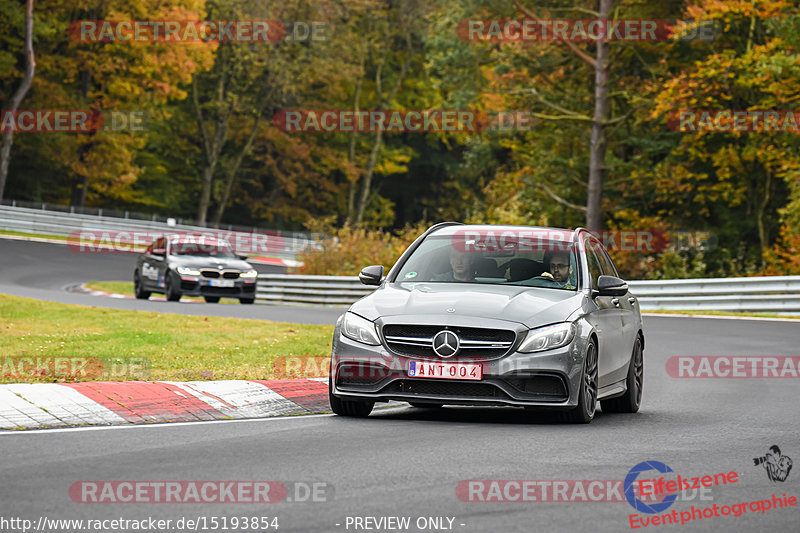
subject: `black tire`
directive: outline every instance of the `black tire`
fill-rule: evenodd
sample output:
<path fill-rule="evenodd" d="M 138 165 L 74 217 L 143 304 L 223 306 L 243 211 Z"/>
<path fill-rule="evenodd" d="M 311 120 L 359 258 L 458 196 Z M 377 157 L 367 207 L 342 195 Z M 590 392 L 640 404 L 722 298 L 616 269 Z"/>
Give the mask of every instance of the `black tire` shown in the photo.
<path fill-rule="evenodd" d="M 220 297 L 218 296 L 204 296 L 205 301 L 208 303 L 217 303 L 220 301 Z"/>
<path fill-rule="evenodd" d="M 136 298 L 146 300 L 150 298 L 151 292 L 149 291 L 145 291 L 143 288 L 142 282 L 138 271 L 134 271 L 134 290 Z"/>
<path fill-rule="evenodd" d="M 601 401 L 601 408 L 604 413 L 636 413 L 639 409 L 641 404 L 643 385 L 643 352 L 640 337 L 637 335 L 632 354 L 626 381 L 627 389 L 624 395 L 606 400 Z"/>
<path fill-rule="evenodd" d="M 566 422 L 578 424 L 587 424 L 592 421 L 596 412 L 598 391 L 598 361 L 597 348 L 594 340 L 590 340 L 587 346 L 579 393 L 579 398 L 578 405 L 573 409 L 563 414 Z"/>
<path fill-rule="evenodd" d="M 171 272 L 167 271 L 165 278 L 165 296 L 168 301 L 179 301 L 181 297 L 180 290 L 174 287 L 174 283 L 173 276 Z"/>
<path fill-rule="evenodd" d="M 239 300 L 241 304 L 253 304 L 255 300 L 255 298 L 240 298 Z"/>
<path fill-rule="evenodd" d="M 438 403 L 426 403 L 412 402 L 408 402 L 410 406 L 414 407 L 415 408 L 442 408 L 444 404 Z"/>
<path fill-rule="evenodd" d="M 332 384 L 329 377 L 329 402 L 333 413 L 342 416 L 361 418 L 368 417 L 374 406 L 374 401 L 347 400 L 341 399 L 333 395 L 332 390 Z"/>

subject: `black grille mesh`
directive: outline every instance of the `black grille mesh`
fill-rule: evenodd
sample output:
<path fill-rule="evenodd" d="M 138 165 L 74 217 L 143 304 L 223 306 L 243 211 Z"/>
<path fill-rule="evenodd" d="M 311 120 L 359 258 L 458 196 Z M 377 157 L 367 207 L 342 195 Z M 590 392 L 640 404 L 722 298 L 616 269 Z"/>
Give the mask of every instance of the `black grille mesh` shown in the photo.
<path fill-rule="evenodd" d="M 445 329 L 455 332 L 461 340 L 472 340 L 513 343 L 517 334 L 511 330 L 503 330 L 471 327 L 428 325 L 392 325 L 383 325 L 383 337 L 418 337 L 431 338 L 437 333 Z M 433 359 L 439 359 L 431 347 L 406 344 L 399 342 L 393 342 L 387 339 L 387 346 L 394 352 L 401 355 Z M 466 348 L 462 347 L 459 353 L 453 359 L 476 357 L 487 359 L 499 358 L 509 351 L 509 347 Z"/>

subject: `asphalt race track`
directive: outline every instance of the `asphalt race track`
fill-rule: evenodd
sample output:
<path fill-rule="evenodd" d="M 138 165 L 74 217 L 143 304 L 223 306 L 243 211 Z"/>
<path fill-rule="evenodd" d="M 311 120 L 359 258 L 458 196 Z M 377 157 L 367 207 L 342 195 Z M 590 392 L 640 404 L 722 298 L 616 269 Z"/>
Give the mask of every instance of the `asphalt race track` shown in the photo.
<path fill-rule="evenodd" d="M 589 426 L 562 425 L 549 416 L 513 409 L 444 408 L 440 410 L 399 407 L 377 410 L 368 419 L 358 420 L 325 415 L 241 421 L 0 433 L 0 506 L 3 517 L 63 519 L 196 519 L 259 517 L 278 517 L 280 531 L 442 531 L 475 532 L 629 531 L 634 508 L 625 501 L 490 502 L 462 501 L 455 490 L 463 480 L 623 480 L 634 466 L 644 461 L 660 461 L 685 478 L 736 471 L 739 480 L 701 495 L 690 490 L 665 513 L 746 503 L 783 495 L 800 497 L 800 466 L 796 465 L 783 482 L 769 480 L 764 468 L 753 463 L 774 444 L 797 463 L 800 459 L 800 379 L 681 379 L 668 376 L 665 367 L 668 358 L 675 355 L 800 356 L 800 328 L 796 322 L 779 321 L 646 317 L 645 379 L 643 408 L 637 415 L 598 415 Z M 100 302 L 101 298 L 64 293 L 63 286 L 93 279 L 128 279 L 133 256 L 78 256 L 57 245 L 0 241 L 0 292 L 73 303 L 199 314 L 235 313 L 245 308 L 251 318 L 271 318 L 272 306 L 208 305 L 126 301 Z M 297 500 L 293 483 L 324 483 L 328 501 L 284 501 L 268 504 L 228 503 L 76 503 L 70 498 L 69 487 L 79 481 L 278 481 L 290 488 L 288 499 Z M 796 531 L 800 518 L 800 506 L 760 511 L 749 506 L 744 514 L 697 519 L 684 525 L 651 525 L 646 531 Z M 319 320 L 330 310 L 281 309 L 281 320 Z M 409 529 L 376 528 L 374 522 L 354 518 L 411 517 Z M 425 529 L 416 527 L 418 517 L 446 517 L 444 527 Z"/>
<path fill-rule="evenodd" d="M 130 310 L 140 310 L 208 316 L 222 316 L 320 324 L 333 323 L 341 313 L 342 309 L 261 305 L 230 305 L 196 304 L 187 302 L 141 301 L 133 299 L 115 299 L 66 291 L 68 287 L 91 281 L 111 281 L 132 280 L 137 255 L 132 253 L 75 253 L 65 245 L 4 239 L 0 238 L 0 293 L 35 298 L 63 303 L 96 306 Z M 285 273 L 284 267 L 259 264 L 254 262 L 253 267 L 261 273 Z"/>

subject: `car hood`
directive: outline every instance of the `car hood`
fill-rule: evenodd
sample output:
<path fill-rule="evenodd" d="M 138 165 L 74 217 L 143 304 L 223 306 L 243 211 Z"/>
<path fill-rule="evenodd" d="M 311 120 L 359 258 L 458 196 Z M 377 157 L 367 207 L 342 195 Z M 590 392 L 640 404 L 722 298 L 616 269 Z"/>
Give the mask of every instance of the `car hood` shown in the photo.
<path fill-rule="evenodd" d="M 181 266 L 197 268 L 208 268 L 217 269 L 221 264 L 223 269 L 235 269 L 245 271 L 254 269 L 248 262 L 235 258 L 219 258 L 209 257 L 187 256 L 179 256 L 171 255 L 169 258 L 169 264 L 176 266 Z"/>
<path fill-rule="evenodd" d="M 370 295 L 353 304 L 351 311 L 373 321 L 379 318 L 401 315 L 448 315 L 454 317 L 463 316 L 502 320 L 524 324 L 528 328 L 564 321 L 579 308 L 584 297 L 582 293 L 556 289 L 509 286 L 454 283 L 404 283 L 400 284 L 386 284 Z"/>

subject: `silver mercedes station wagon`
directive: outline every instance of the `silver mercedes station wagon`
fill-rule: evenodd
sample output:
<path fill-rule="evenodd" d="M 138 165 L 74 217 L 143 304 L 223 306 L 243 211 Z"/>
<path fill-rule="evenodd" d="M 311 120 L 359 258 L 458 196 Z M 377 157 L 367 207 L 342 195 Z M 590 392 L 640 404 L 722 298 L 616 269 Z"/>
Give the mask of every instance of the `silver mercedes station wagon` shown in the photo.
<path fill-rule="evenodd" d="M 384 278 L 384 266 L 366 266 L 358 276 L 364 284 L 377 286 L 374 292 L 353 304 L 337 321 L 333 341 L 329 383 L 331 408 L 335 414 L 354 417 L 368 417 L 376 402 L 403 401 L 417 407 L 439 407 L 446 405 L 511 406 L 559 411 L 568 422 L 589 423 L 594 418 L 598 400 L 604 412 L 637 413 L 642 399 L 644 333 L 639 305 L 597 236 L 584 229 L 569 230 L 537 227 L 473 225 L 442 223 L 432 226 L 406 250 Z"/>

